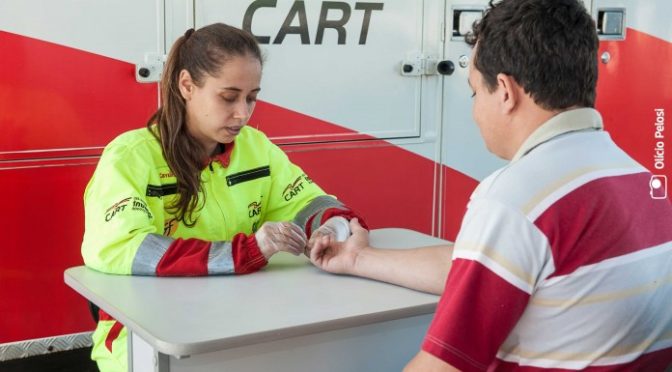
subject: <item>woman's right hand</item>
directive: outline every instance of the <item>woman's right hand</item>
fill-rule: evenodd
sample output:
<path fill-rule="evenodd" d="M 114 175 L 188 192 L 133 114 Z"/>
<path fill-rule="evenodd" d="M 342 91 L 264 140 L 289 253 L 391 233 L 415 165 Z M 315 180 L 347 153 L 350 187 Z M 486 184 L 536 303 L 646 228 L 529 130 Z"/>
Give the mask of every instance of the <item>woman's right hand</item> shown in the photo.
<path fill-rule="evenodd" d="M 291 222 L 265 222 L 255 234 L 258 247 L 267 260 L 274 254 L 278 252 L 283 251 L 296 255 L 302 254 L 307 243 L 307 239 L 303 230 L 297 225 Z"/>

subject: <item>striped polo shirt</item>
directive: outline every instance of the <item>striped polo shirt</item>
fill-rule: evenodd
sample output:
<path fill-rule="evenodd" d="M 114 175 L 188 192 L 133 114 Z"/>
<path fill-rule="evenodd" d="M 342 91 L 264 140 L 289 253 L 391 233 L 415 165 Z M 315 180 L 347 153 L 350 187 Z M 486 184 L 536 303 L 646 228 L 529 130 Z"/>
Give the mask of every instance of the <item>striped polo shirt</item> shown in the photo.
<path fill-rule="evenodd" d="M 462 370 L 601 370 L 663 370 L 672 363 L 672 205 L 669 199 L 653 199 L 649 187 L 652 175 L 617 146 L 603 129 L 599 112 L 587 107 L 560 113 L 542 125 L 526 140 L 510 163 L 482 181 L 472 195 L 455 244 L 452 267 L 434 319 L 422 346 L 424 350 Z"/>

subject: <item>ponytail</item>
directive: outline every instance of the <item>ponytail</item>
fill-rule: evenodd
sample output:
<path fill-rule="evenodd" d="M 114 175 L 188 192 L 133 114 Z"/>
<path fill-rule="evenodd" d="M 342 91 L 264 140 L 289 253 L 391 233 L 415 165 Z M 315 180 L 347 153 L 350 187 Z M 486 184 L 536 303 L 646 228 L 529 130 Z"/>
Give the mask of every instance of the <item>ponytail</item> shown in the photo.
<path fill-rule="evenodd" d="M 163 155 L 170 169 L 176 177 L 178 197 L 173 204 L 166 206 L 167 210 L 176 216 L 177 220 L 190 227 L 197 222 L 193 212 L 198 209 L 201 186 L 201 173 L 205 160 L 209 155 L 198 141 L 188 133 L 186 121 L 186 103 L 179 90 L 179 76 L 182 70 L 188 71 L 197 87 L 202 85 L 205 74 L 215 76 L 223 64 L 231 57 L 249 55 L 254 56 L 262 63 L 261 53 L 255 38 L 245 31 L 219 23 L 198 30 L 190 29 L 173 44 L 165 64 L 160 85 L 161 105 L 148 121 L 147 126 L 150 131 L 160 142 Z"/>

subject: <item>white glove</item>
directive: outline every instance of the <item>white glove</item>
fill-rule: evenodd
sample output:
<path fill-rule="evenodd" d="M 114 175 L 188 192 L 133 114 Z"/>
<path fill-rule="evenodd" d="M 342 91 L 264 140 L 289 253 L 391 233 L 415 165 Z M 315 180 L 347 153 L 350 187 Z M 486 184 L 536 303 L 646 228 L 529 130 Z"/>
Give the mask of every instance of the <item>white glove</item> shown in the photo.
<path fill-rule="evenodd" d="M 278 252 L 283 251 L 298 255 L 303 252 L 306 245 L 306 236 L 303 230 L 297 224 L 290 222 L 265 222 L 255 234 L 258 247 L 267 260 L 274 254 Z"/>

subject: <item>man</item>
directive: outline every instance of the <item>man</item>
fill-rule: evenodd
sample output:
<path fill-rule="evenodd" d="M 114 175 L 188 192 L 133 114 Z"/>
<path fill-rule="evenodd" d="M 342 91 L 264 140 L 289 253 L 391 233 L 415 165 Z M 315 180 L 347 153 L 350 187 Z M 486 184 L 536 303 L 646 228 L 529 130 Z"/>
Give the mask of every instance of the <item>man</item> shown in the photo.
<path fill-rule="evenodd" d="M 312 262 L 326 271 L 364 276 L 439 294 L 450 270 L 436 314 L 417 356 L 407 365 L 407 371 L 564 370 L 582 369 L 663 371 L 672 364 L 672 206 L 669 200 L 651 199 L 648 187 L 652 175 L 617 147 L 603 128 L 600 114 L 593 109 L 595 97 L 598 41 L 593 21 L 579 0 L 504 0 L 491 6 L 467 40 L 474 47 L 468 80 L 473 92 L 473 115 L 489 151 L 511 162 L 482 181 L 473 193 L 454 246 L 395 250 L 386 250 L 369 247 L 367 233 L 352 220 L 353 236 L 343 245 L 326 238 L 319 240 L 311 253 Z"/>

